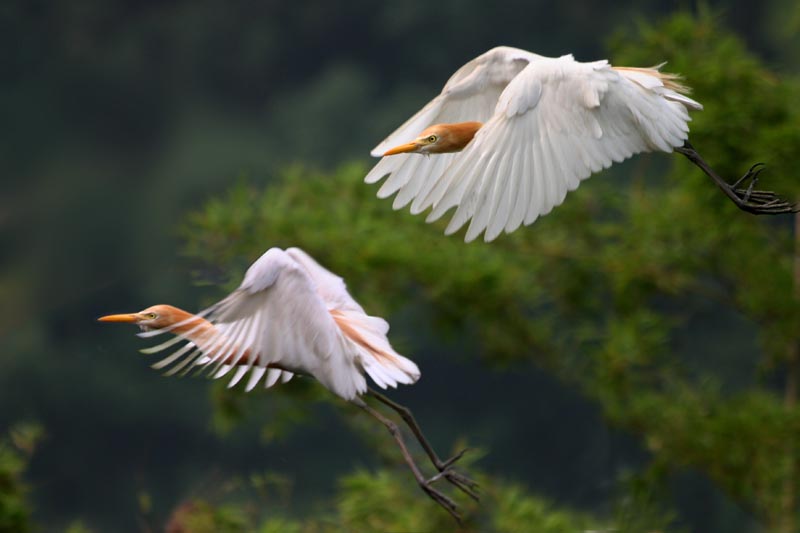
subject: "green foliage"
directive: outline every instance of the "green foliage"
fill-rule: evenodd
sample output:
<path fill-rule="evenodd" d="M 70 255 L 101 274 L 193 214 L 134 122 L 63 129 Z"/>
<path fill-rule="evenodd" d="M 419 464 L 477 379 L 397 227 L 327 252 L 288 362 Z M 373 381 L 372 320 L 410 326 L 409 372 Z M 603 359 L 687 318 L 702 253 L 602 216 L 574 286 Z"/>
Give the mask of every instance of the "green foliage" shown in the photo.
<path fill-rule="evenodd" d="M 299 522 L 280 517 L 273 517 L 275 518 L 270 518 L 261 523 L 258 529 L 258 533 L 310 533 L 314 530 L 304 526 Z"/>
<path fill-rule="evenodd" d="M 35 424 L 18 424 L 10 429 L 9 434 L 0 440 L 0 532 L 7 533 L 22 533 L 31 529 L 30 520 L 30 508 L 26 499 L 27 489 L 22 480 L 22 474 L 27 465 L 28 459 L 33 452 L 37 443 L 41 439 L 42 433 L 41 428 Z"/>
<path fill-rule="evenodd" d="M 4 423 L 28 417 L 43 421 L 55 444 L 37 451 L 38 469 L 11 477 L 7 512 L 25 518 L 33 505 L 42 530 L 136 531 L 137 494 L 151 494 L 155 517 L 194 485 L 210 463 L 229 474 L 241 456 L 288 442 L 292 467 L 323 454 L 304 455 L 314 443 L 290 440 L 298 426 L 319 422 L 319 412 L 339 412 L 323 388 L 297 380 L 280 390 L 245 395 L 215 385 L 217 437 L 209 435 L 205 382 L 157 379 L 134 352 L 132 334 L 97 328 L 96 315 L 166 301 L 190 308 L 202 304 L 186 282 L 186 262 L 176 261 L 174 227 L 196 203 L 242 174 L 241 192 L 258 196 L 275 169 L 297 160 L 327 168 L 359 156 L 439 89 L 454 68 L 492 45 L 511 44 L 552 56 L 573 51 L 581 61 L 607 56 L 616 63 L 670 61 L 666 69 L 684 73 L 707 109 L 695 115 L 692 139 L 713 164 L 732 178 L 757 159 L 768 161 L 765 187 L 794 192 L 797 111 L 787 104 L 797 87 L 771 72 L 712 20 L 679 16 L 656 28 L 645 24 L 616 41 L 613 55 L 598 49 L 598 37 L 642 14 L 670 10 L 657 0 L 537 3 L 535 17 L 519 16 L 531 2 L 376 2 L 361 0 L 278 2 L 162 2 L 9 0 L 0 4 L 0 41 L 4 46 L 0 146 L 4 177 L 0 205 L 0 370 Z M 416 359 L 423 350 L 413 326 L 430 318 L 436 343 L 473 347 L 491 365 L 541 364 L 599 401 L 607 418 L 653 442 L 662 484 L 678 463 L 715 475 L 741 503 L 756 490 L 766 498 L 761 508 L 775 508 L 776 478 L 790 478 L 793 467 L 776 440 L 758 430 L 762 414 L 770 427 L 795 423 L 777 399 L 797 315 L 792 301 L 787 228 L 771 220 L 772 232 L 743 230 L 742 224 L 763 224 L 732 209 L 695 169 L 679 161 L 665 193 L 651 168 L 669 159 L 658 155 L 617 171 L 637 175 L 632 194 L 627 186 L 603 189 L 614 170 L 592 179 L 556 213 L 494 244 L 497 254 L 441 236 L 441 225 L 425 234 L 417 253 L 399 255 L 378 243 L 361 242 L 371 263 L 327 249 L 326 235 L 336 233 L 343 254 L 361 251 L 345 239 L 352 220 L 331 231 L 329 205 L 297 193 L 288 204 L 242 202 L 239 232 L 220 235 L 214 252 L 239 245 L 232 264 L 206 253 L 193 254 L 205 267 L 202 278 L 216 288 L 220 271 L 234 284 L 251 259 L 284 236 L 248 226 L 260 209 L 303 210 L 317 235 L 289 230 L 281 243 L 305 246 L 343 273 L 372 313 L 392 313 L 392 342 Z M 800 4 L 795 0 L 713 2 L 725 6 L 726 21 L 778 71 L 798 72 Z M 405 241 L 421 234 L 405 226 L 422 220 L 394 212 L 353 174 L 350 190 L 336 190 L 341 177 L 325 172 L 318 180 L 330 180 L 340 210 L 380 209 L 382 220 L 360 238 Z M 742 452 L 713 454 L 723 437 L 702 446 L 679 420 L 683 409 L 708 410 L 712 418 L 689 417 L 701 427 L 757 439 L 751 450 L 759 466 L 738 484 Z M 479 443 L 494 421 L 524 429 L 526 420 L 485 399 L 486 409 L 468 423 Z M 29 454 L 5 438 L 0 473 L 17 472 Z M 276 529 L 290 528 L 291 513 L 315 510 L 316 493 L 273 521 Z M 335 477 L 342 467 L 333 460 L 314 467 L 316 487 Z M 440 249 L 472 259 L 466 264 L 434 258 Z M 362 440 L 371 450 L 385 438 L 380 429 Z M 230 429 L 263 423 L 262 437 Z M 365 432 L 354 415 L 340 433 Z M 694 225 L 672 221 L 699 216 L 698 204 L 708 213 Z M 389 446 L 369 456 L 397 461 Z M 396 316 L 413 315 L 410 332 Z M 551 476 L 564 467 L 553 461 L 546 469 Z M 596 493 L 581 504 L 602 506 Z M 641 206 L 634 224 L 628 203 Z M 598 219 L 612 224 L 583 230 Z M 432 365 L 419 360 L 427 377 Z"/>
<path fill-rule="evenodd" d="M 750 389 L 741 393 L 726 385 L 726 360 L 749 359 L 762 370 L 781 369 L 795 360 L 800 313 L 792 267 L 795 252 L 789 225 L 780 220 L 758 220 L 735 209 L 697 169 L 674 157 L 667 176 L 641 165 L 635 169 L 632 184 L 624 189 L 597 178 L 586 184 L 548 217 L 495 242 L 465 244 L 457 237 L 443 237 L 443 222 L 429 225 L 374 198 L 375 189 L 360 183 L 366 169 L 359 165 L 344 166 L 331 175 L 296 167 L 285 171 L 274 184 L 262 190 L 244 182 L 191 217 L 184 233 L 188 256 L 214 264 L 241 266 L 230 274 L 237 281 L 243 268 L 268 246 L 301 246 L 347 280 L 352 291 L 372 314 L 388 315 L 407 305 L 427 305 L 440 327 L 475 339 L 483 357 L 494 362 L 534 361 L 582 389 L 598 402 L 610 422 L 639 434 L 652 454 L 654 468 L 667 473 L 686 466 L 699 470 L 738 503 L 769 525 L 790 523 L 798 501 L 786 507 L 786 498 L 799 492 L 795 438 L 799 414 L 756 375 L 749 376 Z M 671 69 L 681 72 L 705 107 L 692 124 L 692 142 L 721 174 L 734 178 L 756 160 L 767 159 L 769 168 L 762 178 L 788 196 L 800 194 L 793 177 L 800 151 L 798 84 L 777 78 L 705 12 L 697 18 L 681 13 L 657 27 L 641 25 L 635 37 L 614 40 L 616 63 L 646 64 L 669 57 Z M 344 499 L 339 511 L 359 525 L 386 526 L 369 520 L 398 520 L 404 526 L 431 526 L 417 515 L 357 514 L 358 506 Z M 703 346 L 701 333 L 691 331 L 696 319 L 707 313 L 719 314 L 725 331 L 713 345 Z M 508 515 L 531 516 L 544 509 L 524 502 L 515 506 L 513 489 L 508 489 Z M 344 489 L 358 492 L 368 478 L 356 475 Z M 562 526 L 557 515 L 547 514 L 555 529 Z"/>
<path fill-rule="evenodd" d="M 335 498 L 328 511 L 298 519 L 292 519 L 266 510 L 261 518 L 252 516 L 236 526 L 261 533 L 333 533 L 398 531 L 421 532 L 453 531 L 457 529 L 451 518 L 429 499 L 423 496 L 403 467 L 373 471 L 359 470 L 342 478 Z M 495 531 L 499 533 L 512 533 L 534 531 L 545 533 L 564 533 L 588 530 L 603 531 L 605 527 L 601 521 L 582 513 L 558 507 L 529 493 L 520 486 L 480 475 L 482 485 L 490 487 L 490 491 L 484 495 L 480 507 L 469 503 L 463 495 L 456 497 L 461 506 L 472 510 L 469 521 L 456 530 L 463 532 Z M 171 522 L 176 528 L 178 523 L 195 528 L 185 530 L 200 533 L 213 530 L 226 531 L 240 531 L 226 526 L 220 517 L 224 514 L 241 517 L 248 516 L 241 504 L 226 504 L 217 510 L 205 502 L 193 502 L 178 509 Z"/>
<path fill-rule="evenodd" d="M 80 521 L 77 521 L 72 523 L 66 528 L 65 533 L 93 533 L 92 530 Z"/>
<path fill-rule="evenodd" d="M 245 533 L 252 530 L 249 525 L 249 518 L 242 506 L 224 504 L 217 506 L 213 506 L 206 501 L 197 499 L 182 504 L 173 514 L 165 529 L 167 533 Z"/>
<path fill-rule="evenodd" d="M 512 533 L 516 532 L 535 531 L 543 533 L 569 533 L 577 531 L 599 530 L 597 520 L 577 513 L 556 509 L 549 503 L 541 499 L 533 497 L 520 487 L 515 485 L 500 486 L 495 495 L 496 506 L 490 530 L 494 531 Z"/>
<path fill-rule="evenodd" d="M 702 9 L 700 15 L 677 14 L 658 26 L 640 22 L 636 35 L 621 31 L 609 43 L 616 64 L 647 64 L 654 61 L 669 60 L 663 70 L 680 73 L 704 108 L 702 112 L 693 114 L 691 138 L 693 143 L 723 176 L 735 177 L 746 169 L 741 167 L 749 161 L 766 161 L 770 167 L 764 178 L 773 186 L 794 196 L 800 194 L 800 186 L 792 175 L 797 155 L 796 149 L 800 142 L 800 131 L 795 127 L 800 111 L 796 102 L 797 80 L 780 78 L 747 49 L 741 39 L 720 27 L 719 16 Z M 688 167 L 678 167 L 674 175 L 685 175 Z M 694 196 L 701 191 L 694 186 L 691 190 Z M 713 200 L 715 195 L 709 193 L 703 197 Z M 709 207 L 722 203 L 713 201 Z"/>
<path fill-rule="evenodd" d="M 261 426 L 260 439 L 264 444 L 285 441 L 291 437 L 295 428 L 304 425 L 313 425 L 315 420 L 316 406 L 333 402 L 341 404 L 338 398 L 331 396 L 328 390 L 312 379 L 294 379 L 292 387 L 276 387 L 277 393 L 273 389 L 267 390 L 260 388 L 248 393 L 240 388 L 229 389 L 223 381 L 215 382 L 211 388 L 212 401 L 215 407 L 212 422 L 213 429 L 219 434 L 225 436 L 238 427 L 251 421 L 260 420 L 268 420 Z"/>
<path fill-rule="evenodd" d="M 372 472 L 358 471 L 341 480 L 341 492 L 337 500 L 337 523 L 343 531 L 442 531 L 452 527 L 451 517 L 440 511 L 432 500 L 420 496 L 414 486 L 403 478 L 387 471 Z"/>
<path fill-rule="evenodd" d="M 766 386 L 728 397 L 708 377 L 703 385 L 676 379 L 659 391 L 635 389 L 635 395 L 604 402 L 616 408 L 608 413 L 619 423 L 642 430 L 657 462 L 664 464 L 687 464 L 701 470 L 731 496 L 775 528 L 792 520 L 798 502 L 786 503 L 798 489 L 796 436 L 800 414 Z M 713 16 L 706 12 L 698 20 L 685 15 L 674 17 L 663 28 L 641 27 L 642 40 L 634 46 L 619 38 L 614 46 L 625 61 L 641 60 L 643 56 L 668 56 L 674 69 L 682 73 L 706 107 L 693 124 L 692 141 L 720 171 L 733 178 L 746 161 L 758 158 L 769 162 L 764 182 L 792 197 L 800 196 L 794 175 L 800 148 L 800 132 L 796 129 L 800 112 L 795 96 L 800 85 L 794 80 L 779 80 L 748 53 L 740 41 L 719 29 Z M 669 177 L 670 188 L 684 187 L 696 201 L 686 210 L 678 211 L 671 224 L 661 222 L 660 227 L 697 236 L 670 267 L 693 277 L 688 289 L 720 301 L 745 319 L 743 326 L 759 337 L 761 368 L 779 368 L 785 363 L 793 373 L 796 360 L 798 301 L 793 296 L 800 288 L 792 270 L 797 251 L 791 240 L 790 227 L 771 221 L 755 221 L 736 212 L 700 191 L 701 183 L 687 179 L 687 164 L 677 165 Z"/>

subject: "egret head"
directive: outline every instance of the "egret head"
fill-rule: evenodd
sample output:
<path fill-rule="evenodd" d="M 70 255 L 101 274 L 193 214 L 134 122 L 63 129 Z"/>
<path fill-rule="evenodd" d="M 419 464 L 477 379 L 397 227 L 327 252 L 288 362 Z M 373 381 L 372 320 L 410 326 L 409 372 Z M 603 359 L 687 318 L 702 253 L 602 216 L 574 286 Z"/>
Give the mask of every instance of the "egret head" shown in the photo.
<path fill-rule="evenodd" d="M 388 156 L 403 153 L 419 153 L 423 154 L 456 152 L 460 151 L 471 141 L 475 134 L 482 125 L 480 122 L 464 122 L 452 124 L 436 124 L 427 128 L 412 142 L 397 146 L 385 152 L 383 156 Z"/>
<path fill-rule="evenodd" d="M 148 330 L 165 328 L 174 325 L 189 316 L 186 312 L 169 305 L 159 304 L 147 308 L 137 313 L 107 315 L 99 318 L 98 321 L 105 322 L 115 322 L 132 323 L 137 325 L 143 330 Z"/>

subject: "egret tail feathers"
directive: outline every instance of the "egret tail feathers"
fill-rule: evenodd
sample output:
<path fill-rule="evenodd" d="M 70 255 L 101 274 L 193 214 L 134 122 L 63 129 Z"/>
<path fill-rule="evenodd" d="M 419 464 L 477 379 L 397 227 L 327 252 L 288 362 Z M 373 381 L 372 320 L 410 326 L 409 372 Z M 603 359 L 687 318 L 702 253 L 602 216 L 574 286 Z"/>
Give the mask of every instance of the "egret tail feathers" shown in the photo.
<path fill-rule="evenodd" d="M 349 311 L 331 310 L 331 314 L 345 337 L 357 351 L 360 365 L 373 381 L 382 388 L 395 387 L 399 384 L 412 384 L 418 380 L 420 376 L 419 368 L 413 361 L 397 353 L 390 344 L 386 335 L 388 331 L 388 324 L 383 319 Z"/>

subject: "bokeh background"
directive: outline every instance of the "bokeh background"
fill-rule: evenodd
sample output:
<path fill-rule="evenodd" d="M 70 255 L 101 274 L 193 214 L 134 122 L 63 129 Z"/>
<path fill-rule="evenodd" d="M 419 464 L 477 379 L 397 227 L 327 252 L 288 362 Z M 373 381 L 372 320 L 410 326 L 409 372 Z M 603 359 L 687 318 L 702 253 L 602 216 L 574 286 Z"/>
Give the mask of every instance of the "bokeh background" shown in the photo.
<path fill-rule="evenodd" d="M 410 406 L 442 454 L 470 445 L 464 468 L 483 480 L 483 509 L 460 499 L 470 530 L 794 531 L 798 509 L 797 324 L 792 216 L 764 220 L 736 211 L 697 170 L 665 154 L 641 156 L 588 181 L 555 213 L 494 243 L 465 243 L 373 196 L 377 188 L 362 184 L 372 146 L 435 95 L 456 68 L 494 45 L 512 45 L 547 55 L 649 66 L 663 61 L 684 75 L 707 110 L 696 114 L 692 138 L 711 163 L 732 178 L 765 159 L 769 187 L 796 196 L 800 8 L 790 0 L 706 2 L 501 1 L 377 2 L 364 0 L 173 2 L 6 0 L 0 6 L 0 491 L 0 531 L 296 531 L 448 529 L 455 525 L 415 487 L 380 429 L 306 379 L 247 396 L 202 379 L 167 380 L 150 369 L 132 328 L 98 325 L 95 317 L 166 303 L 197 310 L 237 284 L 245 267 L 270 246 L 300 245 L 343 276 L 367 310 L 390 319 L 392 343 L 422 367 L 422 381 L 390 395 Z"/>

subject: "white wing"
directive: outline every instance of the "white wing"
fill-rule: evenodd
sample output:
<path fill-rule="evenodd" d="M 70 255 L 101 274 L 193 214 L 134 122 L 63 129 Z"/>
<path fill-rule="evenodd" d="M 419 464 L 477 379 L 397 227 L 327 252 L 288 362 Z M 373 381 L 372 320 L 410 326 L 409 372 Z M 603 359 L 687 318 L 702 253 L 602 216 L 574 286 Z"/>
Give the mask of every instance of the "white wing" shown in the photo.
<path fill-rule="evenodd" d="M 328 309 L 351 310 L 364 313 L 363 309 L 352 297 L 348 292 L 343 278 L 324 268 L 305 252 L 298 247 L 287 248 L 286 253 L 305 270 L 309 277 L 313 280 L 317 292 L 325 303 Z"/>
<path fill-rule="evenodd" d="M 388 386 L 395 387 L 398 383 L 409 384 L 414 383 L 421 375 L 415 363 L 395 352 L 388 340 L 389 324 L 382 318 L 367 315 L 363 309 L 349 294 L 343 279 L 321 266 L 310 256 L 299 248 L 288 248 L 287 253 L 301 265 L 315 283 L 317 292 L 325 303 L 331 315 L 346 339 L 349 347 L 357 353 L 356 359 L 375 382 L 384 389 Z"/>
<path fill-rule="evenodd" d="M 573 190 L 589 175 L 638 153 L 655 149 L 670 152 L 688 137 L 688 107 L 700 109 L 701 105 L 664 85 L 654 69 L 615 70 L 605 61 L 578 63 L 569 55 L 557 59 L 543 58 L 531 62 L 503 91 L 493 116 L 478 132 L 473 140 L 440 175 L 432 177 L 424 195 L 414 201 L 419 211 L 434 206 L 428 221 L 436 220 L 452 207 L 458 207 L 445 233 L 451 234 L 472 218 L 465 240 L 471 241 L 485 231 L 485 241 L 491 241 L 504 231 L 512 232 L 522 224 L 529 224 L 562 202 L 567 192 Z"/>
<path fill-rule="evenodd" d="M 500 95 L 511 80 L 516 76 L 533 60 L 541 57 L 526 51 L 509 47 L 496 47 L 470 61 L 453 74 L 439 95 L 431 101 L 372 150 L 371 155 L 379 157 L 392 147 L 412 141 L 427 127 L 434 124 L 473 121 L 484 122 L 491 117 Z M 386 176 L 390 175 L 377 194 L 381 199 L 400 191 L 393 205 L 395 209 L 401 208 L 414 198 L 428 193 L 426 185 L 445 170 L 456 154 L 444 154 L 429 158 L 415 157 L 413 153 L 383 158 L 365 177 L 365 182 L 374 183 Z M 412 205 L 412 212 L 418 212 L 417 206 Z"/>
<path fill-rule="evenodd" d="M 365 349 L 343 332 L 340 317 L 332 312 L 339 304 L 344 307 L 336 313 L 351 314 L 370 325 L 375 319 L 385 324 L 381 319 L 367 316 L 356 302 L 349 296 L 341 279 L 323 268 L 298 248 L 283 251 L 274 247 L 260 257 L 248 270 L 240 287 L 224 299 L 201 313 L 212 325 L 207 334 L 199 337 L 186 333 L 181 337 L 192 341 L 153 366 L 159 368 L 174 365 L 167 373 L 187 372 L 193 368 L 210 369 L 210 374 L 217 379 L 235 369 L 229 386 L 233 386 L 250 371 L 247 390 L 251 390 L 264 375 L 267 388 L 280 379 L 287 381 L 294 372 L 310 374 L 333 392 L 346 399 L 351 399 L 367 389 L 362 370 L 366 370 L 373 378 L 373 361 L 365 361 Z M 396 354 L 400 361 L 408 361 L 416 372 L 416 378 L 404 372 L 389 373 L 388 379 L 382 374 L 374 381 L 383 386 L 414 382 L 419 375 L 416 365 Z M 181 336 L 146 351 L 151 354 L 180 342 Z M 384 334 L 377 332 L 374 344 L 381 341 L 391 348 Z M 150 336 L 168 331 L 168 329 L 140 334 Z"/>

